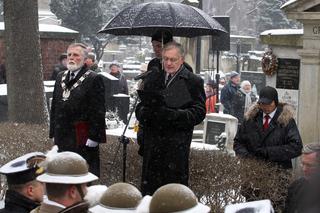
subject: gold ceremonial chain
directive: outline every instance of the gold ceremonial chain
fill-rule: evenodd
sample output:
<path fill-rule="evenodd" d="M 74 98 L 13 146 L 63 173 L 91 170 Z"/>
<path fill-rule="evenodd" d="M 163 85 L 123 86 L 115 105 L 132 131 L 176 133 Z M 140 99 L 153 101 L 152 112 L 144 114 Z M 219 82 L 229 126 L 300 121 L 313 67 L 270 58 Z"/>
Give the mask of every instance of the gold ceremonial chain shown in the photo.
<path fill-rule="evenodd" d="M 66 70 L 63 74 L 62 77 L 61 86 L 63 90 L 62 96 L 62 100 L 65 101 L 67 101 L 70 95 L 70 92 L 77 87 L 82 84 L 83 81 L 89 76 L 90 72 L 89 70 L 84 73 L 76 83 L 69 89 L 67 87 L 64 81 L 65 81 L 67 75 L 69 71 L 70 70 Z"/>

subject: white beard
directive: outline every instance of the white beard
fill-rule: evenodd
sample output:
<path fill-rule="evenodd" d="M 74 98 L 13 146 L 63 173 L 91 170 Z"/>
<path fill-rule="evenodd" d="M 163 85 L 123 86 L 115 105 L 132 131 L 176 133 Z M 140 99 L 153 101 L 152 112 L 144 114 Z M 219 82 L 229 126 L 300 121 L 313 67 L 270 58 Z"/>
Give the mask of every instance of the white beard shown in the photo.
<path fill-rule="evenodd" d="M 83 65 L 84 64 L 81 63 L 77 64 L 67 64 L 67 66 L 68 70 L 73 71 L 80 69 Z"/>

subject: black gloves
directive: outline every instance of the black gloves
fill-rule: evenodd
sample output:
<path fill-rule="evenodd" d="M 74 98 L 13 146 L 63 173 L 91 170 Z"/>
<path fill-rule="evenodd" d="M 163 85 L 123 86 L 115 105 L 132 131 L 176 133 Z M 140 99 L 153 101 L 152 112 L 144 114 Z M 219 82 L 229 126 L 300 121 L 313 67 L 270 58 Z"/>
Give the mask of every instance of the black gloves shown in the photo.
<path fill-rule="evenodd" d="M 138 120 L 144 124 L 149 124 L 162 125 L 160 124 L 168 125 L 167 121 L 168 122 L 176 120 L 179 114 L 178 110 L 171 109 L 167 107 L 163 106 L 157 106 L 151 107 L 142 105 L 137 109 L 136 114 Z"/>

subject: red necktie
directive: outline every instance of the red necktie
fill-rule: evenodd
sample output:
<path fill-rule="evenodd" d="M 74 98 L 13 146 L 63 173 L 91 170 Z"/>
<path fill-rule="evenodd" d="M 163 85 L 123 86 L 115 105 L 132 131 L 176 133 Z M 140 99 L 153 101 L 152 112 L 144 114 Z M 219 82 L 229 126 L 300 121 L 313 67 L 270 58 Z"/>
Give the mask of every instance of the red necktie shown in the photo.
<path fill-rule="evenodd" d="M 268 114 L 264 116 L 265 120 L 265 121 L 263 125 L 263 129 L 266 130 L 269 128 L 269 120 L 270 116 Z"/>

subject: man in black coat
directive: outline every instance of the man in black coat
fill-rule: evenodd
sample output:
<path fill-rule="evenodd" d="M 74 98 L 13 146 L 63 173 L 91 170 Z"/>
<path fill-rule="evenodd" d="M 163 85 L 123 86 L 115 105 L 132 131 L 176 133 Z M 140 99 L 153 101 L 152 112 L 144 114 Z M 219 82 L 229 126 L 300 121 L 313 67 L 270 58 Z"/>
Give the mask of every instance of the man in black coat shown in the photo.
<path fill-rule="evenodd" d="M 258 103 L 253 106 L 247 113 L 244 120 L 239 129 L 234 140 L 234 149 L 236 156 L 259 159 L 271 162 L 285 169 L 291 169 L 292 167 L 291 159 L 297 157 L 301 154 L 302 146 L 302 141 L 295 121 L 293 117 L 293 109 L 287 104 L 278 103 L 278 94 L 275 88 L 274 88 L 268 86 L 262 89 L 261 89 Z"/>
<path fill-rule="evenodd" d="M 230 79 L 228 83 L 222 88 L 220 98 L 222 105 L 223 103 L 224 110 L 223 108 L 223 113 L 227 114 L 231 114 L 232 110 L 232 102 L 233 98 L 237 92 L 239 88 L 240 80 L 240 75 L 236 71 L 232 71 L 230 75 Z"/>
<path fill-rule="evenodd" d="M 72 151 L 81 155 L 85 158 L 89 165 L 91 172 L 98 176 L 100 172 L 99 143 L 105 143 L 106 139 L 105 130 L 105 111 L 104 88 L 103 80 L 101 76 L 90 70 L 88 70 L 84 62 L 87 55 L 86 45 L 76 43 L 70 45 L 67 50 L 68 58 L 68 70 L 58 74 L 53 94 L 50 117 L 50 138 L 53 138 L 60 151 Z"/>
<path fill-rule="evenodd" d="M 205 117 L 206 112 L 205 105 L 205 96 L 203 80 L 191 72 L 183 65 L 184 55 L 181 45 L 173 42 L 164 46 L 162 54 L 165 73 L 161 70 L 152 74 L 148 75 L 144 81 L 144 90 L 140 94 L 141 101 L 136 108 L 136 116 L 143 126 L 143 146 L 140 153 L 143 155 L 142 178 L 142 193 L 152 195 L 154 191 L 163 185 L 170 183 L 180 183 L 188 186 L 189 172 L 189 154 L 193 131 L 194 126 L 200 123 Z"/>
<path fill-rule="evenodd" d="M 120 64 L 116 62 L 112 62 L 109 66 L 110 72 L 110 74 L 118 79 L 118 86 L 116 90 L 117 93 L 126 94 L 128 95 L 129 93 L 128 89 L 127 80 L 125 76 L 120 70 Z"/>
<path fill-rule="evenodd" d="M 44 186 L 39 182 L 36 179 L 37 176 L 42 174 L 44 170 L 37 166 L 37 162 L 40 160 L 44 160 L 45 156 L 43 153 L 38 152 L 34 152 L 22 156 L 11 161 L 4 165 L 0 169 L 0 174 L 6 175 L 8 185 L 8 189 L 5 196 L 5 207 L 0 210 L 0 213 L 29 213 L 33 209 L 40 205 L 43 199 L 44 190 Z M 35 159 L 34 163 L 30 163 Z"/>
<path fill-rule="evenodd" d="M 51 80 L 56 80 L 58 74 L 63 71 L 67 70 L 67 55 L 66 53 L 62 53 L 59 57 L 59 64 L 54 65 L 53 71 L 51 77 L 50 81 Z"/>
<path fill-rule="evenodd" d="M 311 143 L 304 146 L 301 159 L 302 165 L 303 177 L 300 178 L 291 183 L 288 189 L 288 193 L 285 204 L 285 208 L 284 213 L 308 213 L 313 211 L 316 212 L 320 212 L 319 198 L 320 192 L 319 183 L 320 161 L 320 143 Z"/>

